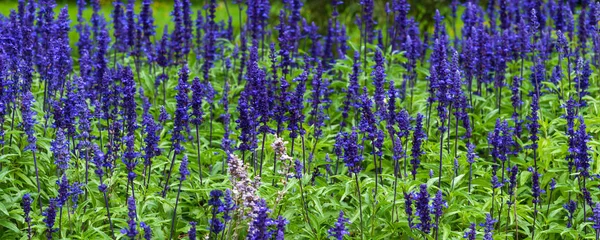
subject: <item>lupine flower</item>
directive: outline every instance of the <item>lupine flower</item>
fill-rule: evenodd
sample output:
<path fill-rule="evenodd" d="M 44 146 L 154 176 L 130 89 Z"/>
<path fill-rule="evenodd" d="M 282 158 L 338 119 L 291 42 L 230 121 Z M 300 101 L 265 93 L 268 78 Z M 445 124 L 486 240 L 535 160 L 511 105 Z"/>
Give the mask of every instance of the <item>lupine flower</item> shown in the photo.
<path fill-rule="evenodd" d="M 550 183 L 549 185 L 551 190 L 554 190 L 556 187 L 556 182 L 554 178 L 552 178 Z"/>
<path fill-rule="evenodd" d="M 144 230 L 144 234 L 143 236 L 145 240 L 151 240 L 152 236 L 152 231 L 149 225 L 148 225 L 144 222 L 140 222 L 140 227 Z"/>
<path fill-rule="evenodd" d="M 342 240 L 344 236 L 349 234 L 349 233 L 345 225 L 351 222 L 349 220 L 348 218 L 344 218 L 344 212 L 340 210 L 339 216 L 334 226 L 328 230 L 328 237 L 332 237 L 338 240 Z"/>
<path fill-rule="evenodd" d="M 197 223 L 193 221 L 189 223 L 191 226 L 188 232 L 188 236 L 190 240 L 196 240 L 196 227 Z"/>
<path fill-rule="evenodd" d="M 132 197 L 134 196 L 130 196 L 127 201 L 128 211 L 128 216 L 129 218 L 127 222 L 129 227 L 121 229 L 121 233 L 127 235 L 130 239 L 134 240 L 138 233 L 136 219 L 137 215 L 136 214 L 136 205 L 135 198 Z"/>
<path fill-rule="evenodd" d="M 430 209 L 429 200 L 430 202 L 430 196 L 427 190 L 427 184 L 420 184 L 420 191 L 412 194 L 415 195 L 415 202 L 416 216 L 418 216 L 420 222 L 415 225 L 416 228 L 420 230 L 425 234 L 429 234 L 432 226 L 431 224 Z"/>
<path fill-rule="evenodd" d="M 44 220 L 43 220 L 47 229 L 46 232 L 46 238 L 50 240 L 51 239 L 53 238 L 51 233 L 58 231 L 58 229 L 55 229 L 54 226 L 56 219 L 56 209 L 57 203 L 55 198 L 51 198 L 49 201 L 49 205 L 46 210 L 41 214 L 45 217 Z"/>
<path fill-rule="evenodd" d="M 463 238 L 470 240 L 475 240 L 476 238 L 476 224 L 472 222 L 469 228 L 464 234 Z"/>

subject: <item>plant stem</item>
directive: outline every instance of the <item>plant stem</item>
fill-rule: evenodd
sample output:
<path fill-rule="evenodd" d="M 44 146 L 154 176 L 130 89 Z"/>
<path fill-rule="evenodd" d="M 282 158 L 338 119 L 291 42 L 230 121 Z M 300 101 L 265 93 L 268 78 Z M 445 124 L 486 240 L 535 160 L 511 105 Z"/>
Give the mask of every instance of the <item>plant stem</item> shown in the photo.
<path fill-rule="evenodd" d="M 39 173 L 38 168 L 36 155 L 35 150 L 32 150 L 33 157 L 34 163 L 35 172 L 36 176 L 36 181 L 38 196 L 38 200 L 40 211 L 41 214 L 43 212 L 41 198 L 40 184 L 39 177 Z"/>
<path fill-rule="evenodd" d="M 357 189 L 357 196 L 359 201 L 359 205 L 360 223 L 360 236 L 361 240 L 363 239 L 363 223 L 362 204 L 360 186 L 358 177 L 358 173 L 355 173 L 355 177 Z"/>
<path fill-rule="evenodd" d="M 443 146 L 444 132 L 442 131 L 440 133 L 440 143 L 439 160 L 439 169 L 438 177 L 439 175 L 438 182 L 438 188 L 441 189 L 441 185 L 442 179 L 441 180 L 442 174 L 442 164 Z M 443 130 L 444 125 L 443 121 L 442 124 L 442 128 Z"/>
<path fill-rule="evenodd" d="M 198 124 L 195 124 L 196 131 L 197 147 L 197 161 L 199 169 L 199 174 L 200 184 L 202 185 L 203 180 L 202 175 L 202 167 L 200 153 L 200 142 L 199 133 Z"/>
<path fill-rule="evenodd" d="M 181 179 L 179 185 L 178 189 L 178 193 L 177 194 L 175 206 L 173 210 L 172 220 L 171 227 L 169 235 L 169 240 L 173 239 L 172 238 L 175 224 L 176 213 L 177 211 L 178 201 L 180 196 L 182 183 L 182 181 Z"/>
<path fill-rule="evenodd" d="M 262 176 L 262 171 L 264 156 L 264 152 L 266 137 L 266 132 L 263 132 L 261 151 L 261 154 L 259 168 L 259 176 L 263 177 Z"/>
<path fill-rule="evenodd" d="M 164 198 L 166 197 L 167 189 L 168 191 L 169 182 L 174 165 L 175 159 L 177 155 L 178 154 L 173 154 L 173 158 L 172 158 L 169 170 L 167 174 L 167 178 L 166 179 L 164 188 L 162 193 L 162 197 Z"/>

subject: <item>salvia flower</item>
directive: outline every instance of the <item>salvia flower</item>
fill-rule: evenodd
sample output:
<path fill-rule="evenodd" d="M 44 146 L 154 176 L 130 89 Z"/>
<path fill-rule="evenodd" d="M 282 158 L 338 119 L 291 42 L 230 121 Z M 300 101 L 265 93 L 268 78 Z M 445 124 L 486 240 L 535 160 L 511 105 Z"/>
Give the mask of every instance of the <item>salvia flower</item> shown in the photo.
<path fill-rule="evenodd" d="M 68 143 L 65 130 L 60 127 L 57 131 L 55 140 L 51 144 L 51 149 L 54 154 L 54 162 L 58 169 L 62 171 L 66 171 L 69 167 L 70 155 Z"/>
<path fill-rule="evenodd" d="M 43 220 L 47 229 L 46 232 L 46 238 L 48 239 L 52 239 L 52 233 L 57 231 L 59 229 L 55 229 L 54 226 L 56 219 L 56 210 L 57 202 L 55 198 L 51 198 L 49 201 L 49 205 L 46 210 L 41 214 L 45 217 L 44 220 Z"/>
<path fill-rule="evenodd" d="M 578 129 L 575 134 L 575 152 L 574 161 L 575 167 L 582 177 L 590 177 L 589 170 L 590 166 L 591 158 L 589 154 L 589 147 L 586 145 L 590 138 L 586 131 L 586 126 L 584 122 L 580 116 L 580 124 Z"/>
<path fill-rule="evenodd" d="M 189 223 L 191 226 L 188 232 L 188 236 L 190 240 L 196 240 L 196 233 L 197 235 L 196 227 L 197 223 L 193 221 Z"/>
<path fill-rule="evenodd" d="M 31 91 L 25 91 L 22 96 L 22 102 L 21 107 L 22 119 L 23 117 L 22 125 L 23 129 L 27 136 L 27 141 L 28 143 L 24 150 L 29 150 L 36 151 L 36 144 L 37 138 L 35 135 L 34 125 L 36 124 L 35 113 L 33 110 L 33 104 L 35 100 Z"/>
<path fill-rule="evenodd" d="M 176 99 L 177 104 L 175 112 L 174 127 L 171 140 L 173 143 L 173 147 L 175 154 L 179 154 L 186 149 L 182 146 L 181 142 L 185 141 L 185 137 L 183 135 L 183 131 L 188 129 L 189 113 L 188 115 L 189 95 L 188 97 L 189 86 L 187 82 L 188 80 L 188 69 L 185 64 L 180 71 L 179 82 L 176 88 L 177 92 Z"/>
<path fill-rule="evenodd" d="M 484 227 L 484 235 L 483 239 L 486 240 L 493 240 L 493 236 L 494 224 L 498 221 L 495 219 L 488 213 L 487 215 L 486 213 L 486 218 L 485 223 L 480 224 L 480 226 Z"/>
<path fill-rule="evenodd" d="M 294 177 L 298 179 L 302 179 L 302 176 L 303 166 L 302 162 L 297 159 L 296 159 L 294 163 L 295 174 Z"/>
<path fill-rule="evenodd" d="M 306 82 L 308 78 L 309 69 L 307 64 L 307 66 L 304 70 L 299 76 L 294 79 L 294 82 L 297 82 L 296 90 L 290 100 L 289 110 L 288 129 L 290 132 L 290 137 L 294 139 L 299 136 L 303 136 L 305 132 L 301 125 L 305 117 L 303 113 L 304 105 L 304 94 L 306 90 Z"/>
<path fill-rule="evenodd" d="M 344 236 L 349 234 L 347 227 L 346 229 L 346 224 L 350 223 L 348 218 L 344 218 L 344 212 L 340 210 L 339 216 L 334 226 L 328 230 L 329 237 L 332 237 L 338 240 L 342 240 Z"/>
<path fill-rule="evenodd" d="M 285 228 L 288 223 L 289 225 L 289 221 L 281 216 L 279 216 L 275 221 L 276 226 L 275 237 L 274 235 L 275 240 L 284 240 L 285 238 Z"/>
<path fill-rule="evenodd" d="M 273 220 L 267 216 L 270 211 L 271 211 L 268 207 L 265 200 L 263 198 L 257 202 L 252 211 L 253 218 L 250 223 L 247 239 L 250 240 L 257 240 L 268 239 L 272 236 L 272 232 L 269 231 L 269 227 L 275 224 Z"/>
<path fill-rule="evenodd" d="M 127 235 L 130 239 L 134 240 L 138 233 L 136 219 L 137 215 L 136 214 L 136 207 L 135 198 L 132 197 L 134 196 L 130 196 L 127 201 L 128 215 L 129 218 L 127 222 L 129 227 L 121 229 L 121 233 Z"/>
<path fill-rule="evenodd" d="M 171 119 L 171 116 L 167 111 L 165 107 L 166 106 L 161 106 L 158 121 L 164 124 L 166 121 Z"/>
<path fill-rule="evenodd" d="M 476 238 L 476 224 L 472 222 L 469 228 L 464 234 L 463 238 L 470 240 L 475 240 Z"/>
<path fill-rule="evenodd" d="M 23 195 L 22 200 L 22 206 L 24 213 L 24 219 L 28 226 L 28 237 L 31 238 L 31 219 L 30 215 L 31 209 L 31 204 L 33 201 L 29 193 L 27 193 Z"/>
<path fill-rule="evenodd" d="M 358 134 L 354 128 L 351 133 L 343 133 L 343 141 L 344 145 L 342 147 L 344 151 L 344 161 L 350 173 L 358 173 L 362 170 L 361 163 L 364 157 L 360 154 L 362 147 L 358 142 Z"/>
<path fill-rule="evenodd" d="M 226 189 L 224 198 L 224 202 L 223 207 L 224 211 L 223 218 L 225 222 L 227 222 L 231 220 L 231 218 L 230 214 L 233 210 L 237 209 L 237 205 L 235 203 L 232 198 L 232 193 L 230 189 Z"/>
<path fill-rule="evenodd" d="M 192 82 L 192 87 L 191 85 L 192 93 L 192 98 L 191 102 L 192 112 L 192 118 L 190 122 L 195 125 L 199 125 L 202 123 L 203 115 L 202 105 L 203 93 L 203 86 L 198 77 L 196 77 Z"/>
<path fill-rule="evenodd" d="M 514 165 L 513 167 L 508 169 L 508 172 L 510 175 L 509 179 L 509 183 L 507 191 L 508 195 L 511 196 L 513 195 L 516 187 L 518 171 L 518 166 Z M 508 200 L 507 203 L 509 206 L 512 205 L 513 201 L 512 200 Z"/>
<path fill-rule="evenodd" d="M 541 189 L 539 180 L 540 176 L 541 176 L 537 170 L 531 167 L 529 169 L 532 173 L 532 194 L 533 200 L 531 201 L 535 204 L 539 203 L 540 201 L 540 197 L 545 191 L 542 189 Z"/>
<path fill-rule="evenodd" d="M 428 234 L 430 233 L 432 225 L 431 226 L 430 205 L 429 207 L 430 196 L 427 190 L 427 184 L 420 184 L 420 191 L 417 193 L 413 193 L 415 196 L 415 200 L 416 216 L 418 216 L 420 222 L 415 225 L 415 227 L 423 232 L 423 233 Z"/>
<path fill-rule="evenodd" d="M 245 151 L 251 151 L 257 147 L 256 132 L 256 124 L 254 112 L 254 108 L 249 103 L 249 94 L 244 90 L 238 100 L 238 108 L 239 116 L 236 121 L 237 125 L 235 128 L 240 130 L 239 141 L 240 139 L 240 145 L 238 146 L 238 150 Z"/>
<path fill-rule="evenodd" d="M 386 81 L 386 76 L 384 63 L 385 59 L 382 55 L 381 50 L 377 50 L 375 53 L 375 66 L 371 74 L 373 78 L 373 82 L 375 86 L 374 99 L 376 106 L 377 111 L 376 112 L 380 120 L 382 120 L 386 118 L 385 111 L 385 105 L 384 101 L 385 95 L 385 90 L 384 86 Z"/>
<path fill-rule="evenodd" d="M 415 195 L 411 192 L 406 193 L 405 191 L 404 195 L 405 205 L 405 212 L 407 216 L 407 218 L 408 224 L 410 228 L 414 228 L 415 227 L 413 221 L 414 216 L 413 215 L 413 210 L 412 206 Z"/>
<path fill-rule="evenodd" d="M 83 188 L 84 184 L 77 182 L 75 182 L 70 186 L 69 191 L 69 196 L 70 196 L 73 203 L 72 207 L 74 211 L 77 208 L 79 196 L 83 194 L 84 193 Z"/>
<path fill-rule="evenodd" d="M 180 176 L 179 180 L 182 181 L 186 180 L 187 176 L 191 175 L 190 174 L 188 167 L 188 159 L 187 155 L 184 155 L 181 162 L 179 170 L 180 174 Z"/>
<path fill-rule="evenodd" d="M 577 202 L 573 201 L 574 200 L 569 200 L 569 202 L 562 205 L 565 210 L 567 210 L 567 215 L 568 219 L 567 224 L 566 223 L 567 228 L 571 228 L 572 226 L 573 221 L 574 213 L 577 208 Z"/>
<path fill-rule="evenodd" d="M 446 207 L 447 207 L 447 203 L 443 199 L 442 191 L 440 190 L 439 189 L 432 201 L 432 212 L 436 218 L 436 226 L 434 227 L 438 228 L 438 222 L 443 213 L 443 208 Z"/>
<path fill-rule="evenodd" d="M 152 236 L 152 231 L 149 225 L 148 225 L 144 222 L 140 222 L 140 226 L 144 231 L 144 232 L 143 236 L 145 240 L 151 240 Z"/>
<path fill-rule="evenodd" d="M 212 190 L 210 193 L 210 198 L 208 202 L 209 205 L 212 206 L 212 217 L 209 221 L 209 230 L 217 236 L 220 232 L 224 230 L 224 225 L 222 221 L 216 216 L 220 213 L 224 211 L 224 206 L 222 201 L 221 198 L 223 196 L 223 192 L 220 190 Z"/>
<path fill-rule="evenodd" d="M 67 203 L 69 195 L 69 187 L 70 187 L 66 174 L 63 174 L 62 179 L 57 181 L 56 183 L 59 187 L 57 200 L 56 201 L 57 207 L 61 208 Z"/>
<path fill-rule="evenodd" d="M 600 232 L 600 203 L 596 203 L 595 207 L 593 207 L 592 214 L 592 215 L 588 220 L 592 221 L 593 223 L 592 228 L 596 230 L 597 237 Z"/>
<path fill-rule="evenodd" d="M 413 133 L 413 140 L 412 151 L 411 155 L 412 159 L 411 158 L 412 170 L 411 172 L 414 180 L 416 177 L 418 167 L 419 169 L 420 163 L 420 158 L 423 153 L 424 153 L 421 148 L 421 145 L 426 138 L 426 135 L 423 129 L 423 115 L 419 113 L 417 116 L 415 129 Z"/>

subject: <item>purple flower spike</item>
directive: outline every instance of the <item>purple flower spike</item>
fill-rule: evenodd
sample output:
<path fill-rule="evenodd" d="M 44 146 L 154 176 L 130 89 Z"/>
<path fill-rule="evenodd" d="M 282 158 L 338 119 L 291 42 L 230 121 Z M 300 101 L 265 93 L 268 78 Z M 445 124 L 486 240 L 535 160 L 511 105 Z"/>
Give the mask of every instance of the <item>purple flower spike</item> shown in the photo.
<path fill-rule="evenodd" d="M 348 218 L 344 218 L 344 212 L 340 211 L 338 219 L 333 227 L 328 230 L 329 237 L 332 237 L 338 240 L 342 240 L 344 236 L 349 234 L 349 232 L 345 225 L 349 223 L 350 223 Z"/>

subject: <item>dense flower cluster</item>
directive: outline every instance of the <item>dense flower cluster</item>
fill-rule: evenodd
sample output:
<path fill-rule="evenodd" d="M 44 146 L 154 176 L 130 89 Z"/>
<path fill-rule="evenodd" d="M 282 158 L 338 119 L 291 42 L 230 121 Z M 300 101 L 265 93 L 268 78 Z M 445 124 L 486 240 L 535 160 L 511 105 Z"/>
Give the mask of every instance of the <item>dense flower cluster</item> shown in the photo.
<path fill-rule="evenodd" d="M 598 201 L 597 121 L 598 70 L 600 66 L 600 3 L 589 1 L 450 1 L 431 9 L 419 2 L 412 6 L 405 0 L 345 2 L 334 0 L 316 7 L 310 1 L 286 0 L 279 4 L 265 0 L 205 1 L 176 0 L 170 4 L 148 1 L 118 0 L 110 2 L 78 0 L 72 9 L 53 0 L 18 0 L 15 9 L 2 8 L 0 19 L 0 163 L 3 214 L 11 216 L 0 224 L 1 235 L 8 239 L 37 238 L 43 229 L 45 238 L 165 238 L 164 223 L 170 223 L 169 239 L 184 237 L 182 220 L 190 221 L 187 238 L 227 239 L 343 238 L 433 238 L 462 236 L 466 239 L 529 236 L 533 239 L 600 238 L 600 205 Z M 170 222 L 155 207 L 169 205 Z M 21 220 L 14 213 L 20 199 L 23 213 Z M 206 211 L 207 219 L 198 219 L 197 211 Z M 46 227 L 36 226 L 41 218 Z"/>

